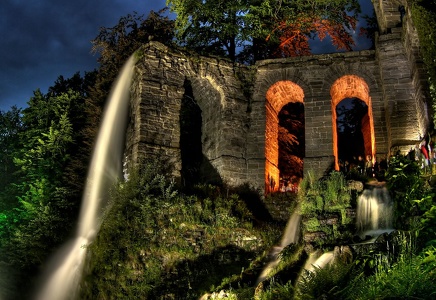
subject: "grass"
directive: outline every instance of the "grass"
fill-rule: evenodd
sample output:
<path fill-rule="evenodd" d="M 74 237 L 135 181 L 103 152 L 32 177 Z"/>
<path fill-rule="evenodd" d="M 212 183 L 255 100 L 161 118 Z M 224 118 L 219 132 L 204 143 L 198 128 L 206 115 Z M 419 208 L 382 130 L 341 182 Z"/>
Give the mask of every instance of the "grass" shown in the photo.
<path fill-rule="evenodd" d="M 87 246 L 89 256 L 85 277 L 81 285 L 81 299 L 198 299 L 206 294 L 211 299 L 218 299 L 224 295 L 229 299 L 394 299 L 432 299 L 436 297 L 436 248 L 429 247 L 420 252 L 416 245 L 416 232 L 408 232 L 395 236 L 392 241 L 397 252 L 388 259 L 379 259 L 387 254 L 377 250 L 361 255 L 355 253 L 352 262 L 345 263 L 341 262 L 318 269 L 298 281 L 298 277 L 310 251 L 315 250 L 304 244 L 292 244 L 284 248 L 277 256 L 281 259 L 261 284 L 256 283 L 261 272 L 270 259 L 268 255 L 272 246 L 279 242 L 283 229 L 283 224 L 262 221 L 250 202 L 256 193 L 244 191 L 245 197 L 211 185 L 197 185 L 191 195 L 182 195 L 154 164 L 143 164 L 143 169 L 131 173 L 129 181 L 121 184 L 113 191 L 111 204 L 105 212 L 100 233 L 94 243 Z M 309 176 L 302 185 L 298 199 L 307 222 L 304 230 L 309 231 L 323 230 L 333 242 L 345 239 L 341 227 L 349 224 L 350 220 L 344 212 L 353 202 L 342 177 L 337 173 L 322 179 Z M 340 220 L 338 224 L 328 227 L 315 217 L 320 215 L 324 217 L 336 212 Z M 329 246 L 320 243 L 314 247 L 318 249 Z"/>
<path fill-rule="evenodd" d="M 250 269 L 250 263 L 276 242 L 280 232 L 271 225 L 265 224 L 261 227 L 254 224 L 253 216 L 243 200 L 235 194 L 222 195 L 215 186 L 199 186 L 202 196 L 180 194 L 168 180 L 158 172 L 158 168 L 145 164 L 143 170 L 131 173 L 128 181 L 119 185 L 112 194 L 111 204 L 105 213 L 100 231 L 94 243 L 88 246 L 89 259 L 85 278 L 81 286 L 81 299 L 196 299 L 209 292 L 236 274 L 241 274 L 242 270 Z"/>

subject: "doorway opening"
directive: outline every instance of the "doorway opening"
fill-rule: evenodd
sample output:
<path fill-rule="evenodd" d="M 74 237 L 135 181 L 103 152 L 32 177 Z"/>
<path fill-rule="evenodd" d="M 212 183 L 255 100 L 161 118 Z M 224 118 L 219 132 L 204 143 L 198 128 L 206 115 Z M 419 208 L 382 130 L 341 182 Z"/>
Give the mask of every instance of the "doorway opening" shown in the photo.
<path fill-rule="evenodd" d="M 336 123 L 338 142 L 338 153 L 339 169 L 343 171 L 348 172 L 352 169 L 357 167 L 361 168 L 361 164 L 366 160 L 366 153 L 371 154 L 370 142 L 368 146 L 370 139 L 364 137 L 370 135 L 368 113 L 368 106 L 358 98 L 346 98 L 339 103 L 336 107 L 336 114 L 337 116 Z M 364 144 L 366 140 L 367 145 Z"/>
<path fill-rule="evenodd" d="M 265 139 L 265 194 L 279 191 L 283 174 L 288 177 L 297 174 L 301 175 L 303 171 L 302 167 L 304 154 L 304 106 L 303 102 L 304 96 L 304 92 L 300 86 L 290 81 L 285 80 L 283 81 L 278 81 L 269 88 L 266 94 L 265 112 L 266 114 Z M 295 158 L 295 162 L 294 166 L 298 166 L 298 170 L 291 170 L 287 159 L 290 158 L 292 153 Z M 278 144 L 282 144 L 281 148 Z M 279 160 L 283 161 L 280 164 Z"/>
<path fill-rule="evenodd" d="M 361 121 L 360 123 L 363 142 L 363 159 L 369 156 L 373 163 L 374 163 L 376 151 L 375 146 L 375 139 L 374 126 L 371 97 L 369 95 L 369 89 L 364 79 L 355 75 L 345 75 L 335 81 L 332 86 L 330 92 L 332 99 L 331 103 L 332 107 L 333 142 L 333 150 L 335 161 L 335 169 L 340 170 L 339 162 L 339 158 L 349 154 L 344 154 L 345 150 L 341 149 L 342 153 L 339 155 L 339 136 L 340 132 L 338 126 L 338 112 L 346 111 L 348 109 L 339 107 L 337 111 L 337 106 L 344 100 L 346 100 L 343 105 L 346 106 L 355 106 L 357 109 L 345 114 L 347 115 Z M 361 146 L 357 146 L 353 148 L 360 149 L 358 151 L 362 152 Z M 339 122 L 345 123 L 340 118 Z"/>
<path fill-rule="evenodd" d="M 284 105 L 278 115 L 279 125 L 279 133 L 278 137 L 279 143 L 279 161 L 280 183 L 281 191 L 287 191 L 296 192 L 298 189 L 298 185 L 303 177 L 303 161 L 305 153 L 305 138 L 304 105 L 300 102 L 292 102 Z"/>

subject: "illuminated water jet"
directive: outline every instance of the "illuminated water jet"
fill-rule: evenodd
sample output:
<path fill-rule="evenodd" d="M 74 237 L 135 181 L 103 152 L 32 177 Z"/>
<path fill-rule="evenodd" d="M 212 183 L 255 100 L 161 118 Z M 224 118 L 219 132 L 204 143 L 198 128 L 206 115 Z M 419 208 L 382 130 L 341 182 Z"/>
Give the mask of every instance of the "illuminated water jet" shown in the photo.
<path fill-rule="evenodd" d="M 359 197 L 357 201 L 356 224 L 359 235 L 362 237 L 369 235 L 374 237 L 380 235 L 381 233 L 393 231 L 393 205 L 388 190 L 383 184 L 379 186 L 375 186 L 365 189 Z"/>
<path fill-rule="evenodd" d="M 287 224 L 281 240 L 278 246 L 274 246 L 270 251 L 268 255 L 270 257 L 270 261 L 263 270 L 257 281 L 257 284 L 265 280 L 268 276 L 272 269 L 277 266 L 280 261 L 279 254 L 284 248 L 292 243 L 298 243 L 299 239 L 299 235 L 301 216 L 299 212 L 299 207 L 297 207 L 290 217 Z"/>
<path fill-rule="evenodd" d="M 100 223 L 100 213 L 109 188 L 121 177 L 122 169 L 122 157 L 125 141 L 125 133 L 129 107 L 130 87 L 136 61 L 135 55 L 132 55 L 122 69 L 114 85 L 110 94 L 99 131 L 89 170 L 84 192 L 76 237 L 62 247 L 49 264 L 46 275 L 42 279 L 43 287 L 37 295 L 36 300 L 59 300 L 76 298 L 77 289 L 83 270 L 83 265 L 86 254 L 86 246 L 92 242 L 99 231 Z"/>

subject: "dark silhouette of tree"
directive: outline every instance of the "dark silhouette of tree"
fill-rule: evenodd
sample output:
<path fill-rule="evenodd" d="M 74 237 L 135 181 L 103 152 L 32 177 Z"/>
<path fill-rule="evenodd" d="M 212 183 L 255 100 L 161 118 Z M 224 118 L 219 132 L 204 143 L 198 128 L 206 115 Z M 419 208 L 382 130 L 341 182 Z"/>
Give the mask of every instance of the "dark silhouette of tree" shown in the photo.
<path fill-rule="evenodd" d="M 14 162 L 14 155 L 20 146 L 19 136 L 22 130 L 21 113 L 21 109 L 14 106 L 8 111 L 0 111 L 0 191 L 0 212 L 4 212 L 14 207 L 17 205 L 16 192 L 16 187 L 11 183 L 15 183 L 19 179 L 18 169 Z"/>
<path fill-rule="evenodd" d="M 168 9 L 164 9 L 157 12 L 151 11 L 146 19 L 141 15 L 134 13 L 120 18 L 119 22 L 115 26 L 110 28 L 102 27 L 99 34 L 92 42 L 93 45 L 92 52 L 99 54 L 98 61 L 100 65 L 97 72 L 96 81 L 95 85 L 91 88 L 89 96 L 86 101 L 87 119 L 87 125 L 84 132 L 89 148 L 92 149 L 94 140 L 100 123 L 103 109 L 113 83 L 123 65 L 132 54 L 142 45 L 151 40 L 155 40 L 167 45 L 172 44 L 174 36 L 174 21 L 163 15 Z"/>
<path fill-rule="evenodd" d="M 279 114 L 279 168 L 282 177 L 290 177 L 294 175 L 301 179 L 303 175 L 303 159 L 305 155 L 304 107 L 303 103 L 289 103 L 283 107 Z"/>

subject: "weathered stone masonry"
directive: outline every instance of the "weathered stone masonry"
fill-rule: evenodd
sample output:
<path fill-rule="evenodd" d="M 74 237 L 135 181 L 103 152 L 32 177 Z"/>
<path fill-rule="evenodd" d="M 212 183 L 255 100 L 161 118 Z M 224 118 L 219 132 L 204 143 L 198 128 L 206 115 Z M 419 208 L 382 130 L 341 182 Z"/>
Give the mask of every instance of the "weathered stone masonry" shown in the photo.
<path fill-rule="evenodd" d="M 135 67 L 135 76 L 132 84 L 131 115 L 126 147 L 129 162 L 136 163 L 141 156 L 157 155 L 169 158 L 175 165 L 175 176 L 179 176 L 182 165 L 180 145 L 180 111 L 187 84 L 193 89 L 190 96 L 201 110 L 201 141 L 202 155 L 214 171 L 203 175 L 211 180 L 219 179 L 233 186 L 248 183 L 264 192 L 269 192 L 272 182 L 279 183 L 277 148 L 277 115 L 281 108 L 289 102 L 300 102 L 304 104 L 306 145 L 304 163 L 304 170 L 325 170 L 334 164 L 337 156 L 335 117 L 335 107 L 343 98 L 357 97 L 369 106 L 365 144 L 368 153 L 375 156 L 387 156 L 397 149 L 406 151 L 422 138 L 429 126 L 425 102 L 426 90 L 423 67 L 419 57 L 418 44 L 412 21 L 407 13 L 404 18 L 402 27 L 398 27 L 399 20 L 398 1 L 373 1 L 381 29 L 376 41 L 376 50 L 372 50 L 260 61 L 251 67 L 238 65 L 223 59 L 199 56 L 168 48 L 156 42 L 151 42 L 141 47 L 142 57 Z"/>

